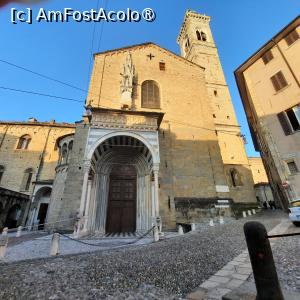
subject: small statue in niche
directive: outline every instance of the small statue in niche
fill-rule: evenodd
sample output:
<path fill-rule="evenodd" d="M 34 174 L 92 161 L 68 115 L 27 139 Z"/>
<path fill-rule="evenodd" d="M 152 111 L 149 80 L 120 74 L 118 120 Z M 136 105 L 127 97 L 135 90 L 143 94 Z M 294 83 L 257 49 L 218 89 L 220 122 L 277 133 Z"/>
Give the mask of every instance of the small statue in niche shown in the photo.
<path fill-rule="evenodd" d="M 121 100 L 121 107 L 131 108 L 132 104 L 132 99 L 133 87 L 135 72 L 134 66 L 132 61 L 132 57 L 130 53 L 128 53 L 125 63 L 123 64 L 122 73 L 120 74 L 122 77 L 120 84 Z"/>

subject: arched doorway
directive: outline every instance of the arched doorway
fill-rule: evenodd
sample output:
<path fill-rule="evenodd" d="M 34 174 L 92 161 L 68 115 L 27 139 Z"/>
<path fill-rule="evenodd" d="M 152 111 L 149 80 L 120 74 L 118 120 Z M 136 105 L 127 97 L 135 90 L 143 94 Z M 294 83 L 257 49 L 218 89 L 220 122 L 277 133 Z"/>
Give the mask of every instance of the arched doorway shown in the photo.
<path fill-rule="evenodd" d="M 135 232 L 136 228 L 136 185 L 137 173 L 135 167 L 131 165 L 115 165 L 112 169 L 110 174 L 109 185 L 109 192 L 107 213 L 106 228 L 106 233 L 125 232 Z"/>
<path fill-rule="evenodd" d="M 157 162 L 154 169 L 153 151 L 142 141 L 134 136 L 120 135 L 114 135 L 100 142 L 91 156 L 90 167 L 86 169 L 81 202 L 81 212 L 84 217 L 85 231 L 103 234 L 107 232 L 112 233 L 124 232 L 147 231 L 152 225 L 154 216 L 158 216 L 158 180 L 154 181 L 153 178 L 158 178 L 158 173 Z"/>
<path fill-rule="evenodd" d="M 16 228 L 21 215 L 21 207 L 19 204 L 15 204 L 9 209 L 6 220 L 4 227 L 12 228 Z"/>

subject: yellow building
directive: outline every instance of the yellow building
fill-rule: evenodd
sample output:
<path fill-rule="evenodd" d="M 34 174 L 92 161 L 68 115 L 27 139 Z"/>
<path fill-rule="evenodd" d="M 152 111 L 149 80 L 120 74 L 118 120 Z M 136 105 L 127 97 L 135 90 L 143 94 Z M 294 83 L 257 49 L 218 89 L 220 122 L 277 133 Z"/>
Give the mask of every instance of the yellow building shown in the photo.
<path fill-rule="evenodd" d="M 46 220 L 48 203 L 49 204 L 53 181 L 56 175 L 55 169 L 57 165 L 59 155 L 58 151 L 57 140 L 61 137 L 74 132 L 74 125 L 65 123 L 61 124 L 54 121 L 48 122 L 38 122 L 36 119 L 32 118 L 25 122 L 0 122 L 0 188 L 4 189 L 1 194 L 0 227 L 3 227 L 8 218 L 10 223 L 6 225 L 12 227 L 25 223 L 28 214 L 29 204 L 32 209 L 36 208 L 36 219 L 39 212 L 39 208 L 41 208 L 40 214 L 44 214 L 42 222 Z M 15 219 L 17 216 L 17 222 L 11 222 L 11 218 Z M 32 202 L 31 206 L 29 203 L 30 198 Z"/>
<path fill-rule="evenodd" d="M 300 55 L 300 18 L 299 16 L 289 24 L 264 45 L 235 71 L 235 75 L 252 134 L 255 142 L 256 149 L 260 151 L 272 189 L 273 189 L 276 200 L 282 203 L 283 207 L 287 208 L 289 201 L 300 198 L 300 138 L 299 134 L 300 126 Z"/>
<path fill-rule="evenodd" d="M 254 184 L 264 183 L 268 183 L 269 182 L 268 179 L 267 174 L 264 167 L 262 159 L 259 157 L 249 157 L 249 163 L 251 170 L 253 178 Z"/>
<path fill-rule="evenodd" d="M 259 157 L 249 157 L 249 163 L 252 173 L 254 182 L 254 186 L 256 197 L 257 200 L 261 207 L 269 207 L 269 203 L 274 200 L 273 194 L 268 179 L 262 159 Z"/>

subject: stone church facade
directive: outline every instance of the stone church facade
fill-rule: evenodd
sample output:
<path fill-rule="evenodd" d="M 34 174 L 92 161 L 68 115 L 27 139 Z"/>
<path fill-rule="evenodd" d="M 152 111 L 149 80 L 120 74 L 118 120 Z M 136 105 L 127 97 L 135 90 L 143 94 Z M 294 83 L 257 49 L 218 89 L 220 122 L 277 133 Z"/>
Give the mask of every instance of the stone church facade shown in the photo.
<path fill-rule="evenodd" d="M 76 229 L 80 235 L 125 232 L 146 231 L 156 223 L 162 231 L 175 229 L 177 224 L 189 224 L 193 222 L 199 222 L 218 215 L 233 216 L 238 214 L 240 208 L 253 208 L 257 206 L 252 175 L 241 134 L 210 28 L 210 18 L 191 11 L 187 11 L 178 39 L 181 50 L 181 57 L 153 43 L 148 43 L 126 47 L 95 54 L 93 71 L 83 119 L 75 124 L 75 130 L 56 140 L 60 155 L 55 169 L 56 173 L 53 183 L 47 221 L 64 230 L 72 230 L 76 219 Z"/>
<path fill-rule="evenodd" d="M 174 229 L 178 223 L 192 223 L 218 214 L 233 215 L 239 207 L 255 206 L 256 202 L 251 171 L 244 147 L 244 141 L 238 125 L 214 41 L 210 30 L 209 17 L 188 10 L 178 38 L 182 56 L 177 55 L 153 43 L 146 43 L 94 54 L 94 64 L 86 106 L 86 111 L 83 121 L 76 125 L 72 150 L 65 175 L 59 174 L 61 183 L 64 179 L 62 193 L 52 199 L 50 210 L 50 222 L 77 216 L 79 220 L 78 229 L 82 234 L 92 233 L 147 231 L 154 223 L 164 230 Z"/>

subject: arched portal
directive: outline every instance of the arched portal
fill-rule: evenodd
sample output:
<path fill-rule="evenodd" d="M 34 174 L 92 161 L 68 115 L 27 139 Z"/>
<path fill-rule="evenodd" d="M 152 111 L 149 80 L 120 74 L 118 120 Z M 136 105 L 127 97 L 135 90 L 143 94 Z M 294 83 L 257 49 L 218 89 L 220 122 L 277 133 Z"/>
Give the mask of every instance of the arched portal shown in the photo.
<path fill-rule="evenodd" d="M 155 183 L 152 179 L 152 173 L 154 170 L 154 166 L 152 153 L 146 145 L 136 137 L 124 135 L 116 135 L 108 138 L 100 143 L 95 149 L 91 159 L 91 166 L 88 179 L 85 204 L 82 205 L 83 214 L 86 218 L 86 231 L 102 234 L 106 232 L 125 232 L 146 231 L 151 227 L 152 221 L 152 217 L 157 214 L 157 205 L 155 189 Z"/>

